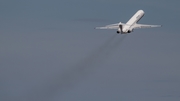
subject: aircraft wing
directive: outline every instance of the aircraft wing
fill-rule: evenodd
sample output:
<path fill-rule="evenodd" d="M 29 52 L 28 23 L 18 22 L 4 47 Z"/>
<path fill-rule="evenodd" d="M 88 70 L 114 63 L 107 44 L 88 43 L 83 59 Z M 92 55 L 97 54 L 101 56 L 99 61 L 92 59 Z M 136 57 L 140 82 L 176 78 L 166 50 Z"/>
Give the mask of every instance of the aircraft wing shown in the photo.
<path fill-rule="evenodd" d="M 161 27 L 161 25 L 152 25 L 140 24 L 137 24 L 133 25 L 134 30 L 135 29 L 146 28 L 158 27 Z"/>

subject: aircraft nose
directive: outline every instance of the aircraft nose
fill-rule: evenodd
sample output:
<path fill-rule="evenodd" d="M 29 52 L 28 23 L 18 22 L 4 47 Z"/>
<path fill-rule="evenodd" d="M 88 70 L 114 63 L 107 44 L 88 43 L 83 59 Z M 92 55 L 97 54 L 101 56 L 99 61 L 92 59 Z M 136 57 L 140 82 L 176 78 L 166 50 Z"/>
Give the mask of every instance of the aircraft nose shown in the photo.
<path fill-rule="evenodd" d="M 139 12 L 144 13 L 144 11 L 143 10 L 139 10 Z"/>

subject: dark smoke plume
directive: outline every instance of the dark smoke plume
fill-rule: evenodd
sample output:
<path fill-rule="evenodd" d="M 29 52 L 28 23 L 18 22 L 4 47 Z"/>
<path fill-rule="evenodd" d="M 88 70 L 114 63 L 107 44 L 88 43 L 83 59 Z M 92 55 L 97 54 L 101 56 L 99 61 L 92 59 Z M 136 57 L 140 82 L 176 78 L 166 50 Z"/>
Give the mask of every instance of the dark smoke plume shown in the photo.
<path fill-rule="evenodd" d="M 63 74 L 59 75 L 58 75 L 50 80 L 47 80 L 50 82 L 48 82 L 43 86 L 36 88 L 38 89 L 33 89 L 33 90 L 30 95 L 31 95 L 31 98 L 28 99 L 33 100 L 43 100 L 41 99 L 48 101 L 54 97 L 52 96 L 56 96 L 56 94 L 62 94 L 71 88 L 74 87 L 75 84 L 86 77 L 88 74 L 88 73 L 92 71 L 92 69 L 93 65 L 103 61 L 105 55 L 107 58 L 107 54 L 109 54 L 113 51 L 112 50 L 116 49 L 118 45 L 120 45 L 126 36 L 126 35 L 121 37 L 117 42 L 113 43 L 112 43 L 115 38 L 116 38 L 117 34 L 116 34 L 111 37 L 102 45 L 96 50 L 89 55 L 81 61 L 75 65 L 73 66 L 72 66 L 71 70 L 65 71 Z M 102 59 L 101 60 L 101 61 L 98 60 Z M 33 95 L 33 99 L 32 97 Z"/>
<path fill-rule="evenodd" d="M 73 68 L 69 71 L 66 72 L 61 76 L 60 81 L 61 82 L 59 86 L 60 87 L 62 86 L 63 89 L 65 86 L 68 86 L 68 84 L 71 84 L 78 80 L 82 79 L 84 77 L 88 74 L 89 70 L 92 70 L 92 68 L 91 68 L 93 64 L 95 64 L 97 58 L 100 57 L 109 46 L 115 38 L 118 35 L 116 34 L 111 37 L 102 45 L 97 49 L 90 54 L 81 61 L 73 66 L 72 66 Z"/>

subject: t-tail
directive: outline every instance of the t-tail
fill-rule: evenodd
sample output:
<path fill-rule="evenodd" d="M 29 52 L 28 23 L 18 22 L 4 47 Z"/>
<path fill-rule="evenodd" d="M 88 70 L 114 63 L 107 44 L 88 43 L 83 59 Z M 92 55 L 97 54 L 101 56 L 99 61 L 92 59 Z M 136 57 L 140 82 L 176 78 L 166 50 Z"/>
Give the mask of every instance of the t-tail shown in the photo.
<path fill-rule="evenodd" d="M 122 35 L 123 31 L 123 26 L 121 22 L 117 25 L 119 25 L 119 29 L 118 29 L 117 33 L 121 33 Z"/>
<path fill-rule="evenodd" d="M 119 26 L 121 33 L 123 32 L 123 26 L 120 21 Z"/>

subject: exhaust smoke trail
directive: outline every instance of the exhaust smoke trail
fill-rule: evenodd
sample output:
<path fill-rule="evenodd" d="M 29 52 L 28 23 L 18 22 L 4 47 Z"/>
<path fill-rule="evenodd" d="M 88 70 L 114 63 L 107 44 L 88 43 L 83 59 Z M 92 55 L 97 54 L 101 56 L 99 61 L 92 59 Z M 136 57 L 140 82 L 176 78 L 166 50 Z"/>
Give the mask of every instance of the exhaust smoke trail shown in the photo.
<path fill-rule="evenodd" d="M 76 82 L 85 77 L 90 71 L 91 69 L 92 71 L 92 65 L 95 64 L 97 58 L 101 56 L 103 53 L 104 55 L 104 51 L 107 50 L 107 49 L 112 42 L 115 38 L 118 35 L 116 34 L 111 37 L 102 45 L 96 50 L 86 57 L 81 61 L 75 65 L 71 66 L 74 68 L 70 68 L 72 69 L 68 71 L 61 76 L 60 81 L 58 86 L 63 88 L 65 88 L 61 90 L 63 90 L 67 89 L 68 88 L 70 87 L 67 87 L 69 83 L 72 86 L 71 84 Z"/>
<path fill-rule="evenodd" d="M 88 73 L 92 72 L 93 68 L 93 66 L 97 65 L 97 63 L 100 63 L 107 59 L 107 56 L 121 44 L 122 44 L 123 41 L 127 35 L 124 35 L 119 38 L 117 42 L 113 43 L 113 42 L 115 39 L 117 35 L 117 34 L 114 35 L 110 38 L 102 45 L 96 50 L 89 55 L 81 61 L 75 65 L 73 67 L 70 71 L 68 71 L 62 75 L 60 79 L 61 83 L 58 84 L 60 85 L 56 85 L 62 88 L 65 88 L 61 90 L 63 91 L 62 92 L 68 88 L 70 88 L 68 87 L 73 85 L 71 84 L 81 80 L 82 79 L 84 79 L 88 74 Z M 106 58 L 103 57 L 105 56 Z"/>
<path fill-rule="evenodd" d="M 100 55 L 98 58 L 98 63 L 106 61 L 110 56 L 112 53 L 113 55 L 113 51 L 117 50 L 118 46 L 119 48 L 120 46 L 123 42 L 127 35 L 127 34 L 120 36 L 119 40 L 118 38 L 117 41 L 110 44 L 108 46 Z"/>
<path fill-rule="evenodd" d="M 66 91 L 73 87 L 75 83 L 79 81 L 85 77 L 86 77 L 88 73 L 92 70 L 92 65 L 97 61 L 95 60 L 104 54 L 104 50 L 105 52 L 116 37 L 118 35 L 116 34 L 111 37 L 102 45 L 96 50 L 89 55 L 88 56 L 78 63 L 76 65 L 72 66 L 71 70 L 68 70 L 62 74 L 58 75 L 60 74 L 55 75 L 53 79 L 52 77 L 51 80 L 46 80 L 49 81 L 44 84 L 46 85 L 35 87 L 30 91 L 28 95 L 31 95 L 31 97 L 28 97 L 30 101 L 35 100 L 44 100 L 48 101 L 52 99 L 56 94 L 62 94 Z"/>
<path fill-rule="evenodd" d="M 119 38 L 121 39 L 117 39 L 119 40 L 111 45 L 109 50 L 107 54 L 113 53 L 112 52 L 112 51 L 117 49 L 119 45 L 120 46 L 122 44 L 127 35 L 127 34 L 124 35 Z"/>
<path fill-rule="evenodd" d="M 57 96 L 61 96 L 64 92 L 66 92 L 70 89 L 74 87 L 76 83 L 80 81 L 85 79 L 87 76 L 89 72 L 89 74 L 91 73 L 93 69 L 93 65 L 97 65 L 97 63 L 100 63 L 106 60 L 113 50 L 117 49 L 117 48 L 123 41 L 127 35 L 124 35 L 119 38 L 118 41 L 113 43 L 117 35 L 118 34 L 116 34 L 111 37 L 103 44 L 96 50 L 89 55 L 81 61 L 75 65 L 73 65 L 71 69 L 66 71 L 62 74 L 57 74 L 50 80 L 46 80 L 49 81 L 44 84 L 46 85 L 33 87 L 35 88 L 27 95 L 31 95 L 32 96 L 28 98 L 32 101 L 33 100 L 39 100 L 50 101 L 53 97 Z"/>

